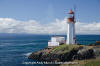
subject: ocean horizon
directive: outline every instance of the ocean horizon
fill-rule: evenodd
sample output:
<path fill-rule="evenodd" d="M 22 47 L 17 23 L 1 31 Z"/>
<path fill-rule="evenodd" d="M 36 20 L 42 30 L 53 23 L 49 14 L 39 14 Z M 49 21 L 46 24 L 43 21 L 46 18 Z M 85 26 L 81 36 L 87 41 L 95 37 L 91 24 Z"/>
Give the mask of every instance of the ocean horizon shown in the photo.
<path fill-rule="evenodd" d="M 10 66 L 32 66 L 34 65 L 30 64 L 28 64 L 26 65 L 21 63 L 26 62 L 30 62 L 35 61 L 37 60 L 28 59 L 27 56 L 31 53 L 42 49 L 48 46 L 48 42 L 52 36 L 56 36 L 54 35 L 41 35 L 25 34 L 0 34 L 1 38 L 0 36 L 0 66 L 7 66 L 5 65 Z M 77 42 L 80 44 L 86 45 L 90 44 L 94 44 L 96 41 L 100 41 L 100 35 L 76 35 Z M 35 64 L 34 66 L 39 66 L 43 66 L 43 64 L 39 65 L 41 64 Z M 59 35 L 62 36 L 66 37 L 66 35 Z"/>

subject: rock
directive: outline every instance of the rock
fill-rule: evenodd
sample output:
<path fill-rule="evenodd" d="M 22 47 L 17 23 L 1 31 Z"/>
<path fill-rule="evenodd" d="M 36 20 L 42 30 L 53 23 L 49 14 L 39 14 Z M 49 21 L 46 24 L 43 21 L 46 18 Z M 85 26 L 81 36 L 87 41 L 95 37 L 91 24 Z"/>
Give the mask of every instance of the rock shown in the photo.
<path fill-rule="evenodd" d="M 81 49 L 83 50 L 79 50 L 77 53 L 77 57 L 76 55 L 77 59 L 81 60 L 86 59 L 94 58 L 95 55 L 93 49 L 87 49 L 89 50 L 85 49 Z"/>
<path fill-rule="evenodd" d="M 96 41 L 95 46 L 98 45 L 100 45 L 100 41 Z"/>
<path fill-rule="evenodd" d="M 88 46 L 93 46 L 95 44 L 88 44 Z"/>
<path fill-rule="evenodd" d="M 100 57 L 100 46 L 99 48 L 97 47 L 96 47 L 93 49 L 96 57 Z"/>
<path fill-rule="evenodd" d="M 94 51 L 93 49 L 88 49 L 81 47 L 77 47 L 79 48 L 74 48 L 70 51 L 65 53 L 60 53 L 62 54 L 58 53 L 54 52 L 55 53 L 47 53 L 47 51 L 51 50 L 49 49 L 41 50 L 37 52 L 32 53 L 28 58 L 36 60 L 45 61 L 52 62 L 50 61 L 54 62 L 57 61 L 55 62 L 59 61 L 60 62 L 61 61 L 62 62 L 74 60 L 76 59 L 81 60 L 93 58 L 95 56 Z M 64 51 L 62 50 L 61 50 L 62 52 Z M 66 49 L 65 48 L 65 50 L 66 50 Z"/>

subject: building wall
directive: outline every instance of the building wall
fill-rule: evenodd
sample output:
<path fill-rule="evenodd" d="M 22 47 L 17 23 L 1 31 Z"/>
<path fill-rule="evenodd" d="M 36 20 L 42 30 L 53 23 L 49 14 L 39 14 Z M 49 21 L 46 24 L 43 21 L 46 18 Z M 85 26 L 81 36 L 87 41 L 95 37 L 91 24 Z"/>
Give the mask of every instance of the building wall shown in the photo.
<path fill-rule="evenodd" d="M 74 34 L 73 30 L 74 31 L 73 23 L 74 24 L 73 22 L 68 22 L 68 26 L 67 35 L 67 42 L 65 43 L 70 44 L 74 44 L 74 39 L 73 41 Z"/>
<path fill-rule="evenodd" d="M 58 45 L 65 42 L 65 37 L 51 37 L 51 41 L 49 43 L 48 41 L 48 46 L 60 46 Z"/>
<path fill-rule="evenodd" d="M 48 42 L 48 46 L 59 46 L 59 42 Z"/>

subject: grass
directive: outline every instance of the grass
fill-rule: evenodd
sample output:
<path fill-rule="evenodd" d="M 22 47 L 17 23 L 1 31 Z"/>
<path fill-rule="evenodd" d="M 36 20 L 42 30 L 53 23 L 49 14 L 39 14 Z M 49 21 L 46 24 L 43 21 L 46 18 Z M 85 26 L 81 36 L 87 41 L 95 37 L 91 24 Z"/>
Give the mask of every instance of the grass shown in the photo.
<path fill-rule="evenodd" d="M 94 59 L 84 60 L 76 60 L 73 62 L 78 62 L 78 64 L 62 64 L 59 66 L 100 66 L 100 58 L 98 58 Z"/>
<path fill-rule="evenodd" d="M 86 63 L 85 66 L 100 66 L 100 61 L 91 61 L 93 62 Z"/>
<path fill-rule="evenodd" d="M 61 45 L 57 47 L 55 47 L 52 51 L 52 52 L 61 53 L 65 53 L 70 51 L 74 48 L 76 48 L 80 46 L 78 45 L 70 45 L 65 44 Z"/>
<path fill-rule="evenodd" d="M 72 50 L 73 48 L 84 47 L 86 49 L 90 49 L 94 47 L 92 46 L 81 45 L 71 44 L 67 45 L 69 44 L 64 44 L 59 46 L 58 46 L 52 49 L 51 53 L 61 54 L 66 53 Z"/>

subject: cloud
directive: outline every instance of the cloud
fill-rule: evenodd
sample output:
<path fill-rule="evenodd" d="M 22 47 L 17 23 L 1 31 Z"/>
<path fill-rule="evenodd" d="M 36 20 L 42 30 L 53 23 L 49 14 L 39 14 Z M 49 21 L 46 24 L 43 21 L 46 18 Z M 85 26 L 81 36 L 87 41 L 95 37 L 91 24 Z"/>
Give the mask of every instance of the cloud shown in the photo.
<path fill-rule="evenodd" d="M 41 24 L 41 23 L 36 21 L 36 20 L 23 21 L 17 20 L 10 18 L 0 18 L 0 33 L 23 33 L 38 34 L 66 34 L 67 32 L 67 26 L 66 19 L 62 20 L 56 19 L 56 21 L 54 22 L 52 22 L 48 24 Z M 79 34 L 100 34 L 100 23 L 98 22 L 93 22 L 89 23 L 83 22 L 76 22 L 76 26 L 75 24 L 76 28 L 76 33 Z"/>
<path fill-rule="evenodd" d="M 77 32 L 75 33 L 82 34 L 100 34 L 100 22 L 93 22 L 89 23 L 83 22 L 77 22 L 76 25 L 76 30 Z"/>

